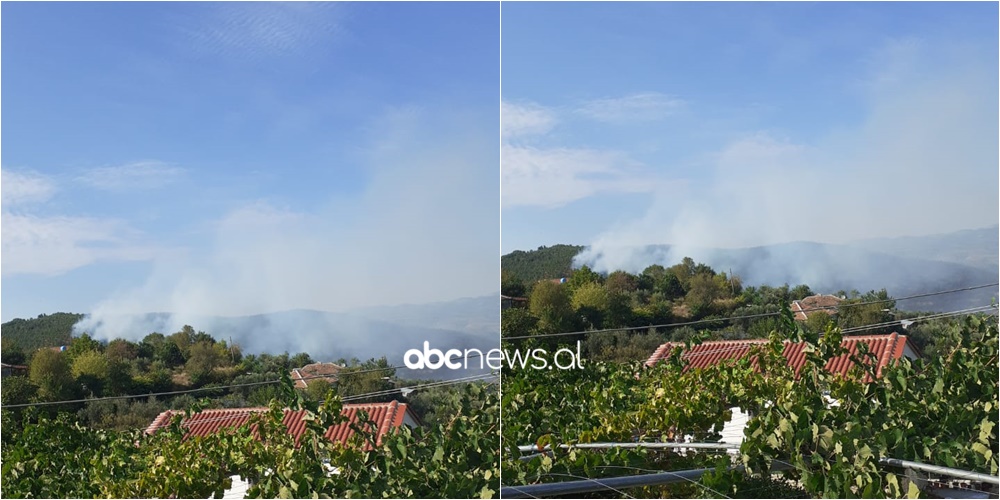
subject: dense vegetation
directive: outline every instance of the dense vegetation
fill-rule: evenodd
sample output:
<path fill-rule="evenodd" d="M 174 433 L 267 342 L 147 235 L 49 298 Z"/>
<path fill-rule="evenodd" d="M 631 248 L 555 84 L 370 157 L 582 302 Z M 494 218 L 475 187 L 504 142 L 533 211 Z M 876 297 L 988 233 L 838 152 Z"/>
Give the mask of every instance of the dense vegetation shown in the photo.
<path fill-rule="evenodd" d="M 85 335 L 53 343 L 66 347 L 22 348 L 32 343 L 7 341 L 5 324 L 3 361 L 28 366 L 27 374 L 5 377 L 2 386 L 3 417 L 3 497 L 183 496 L 205 497 L 222 491 L 233 473 L 254 481 L 253 495 L 268 496 L 468 496 L 493 495 L 498 489 L 499 408 L 496 388 L 478 383 L 420 388 L 403 396 L 396 388 L 420 386 L 429 382 L 400 379 L 386 358 L 337 360 L 342 367 L 334 383 L 313 379 L 305 389 L 292 387 L 288 371 L 315 362 L 308 354 L 244 354 L 241 349 L 188 326 L 172 334 L 151 333 L 138 342 L 118 339 L 103 343 Z M 257 424 L 271 430 L 258 442 L 247 428 L 235 434 L 183 440 L 179 430 L 144 437 L 141 433 L 161 411 L 258 406 L 310 408 L 315 414 L 315 423 L 340 419 L 340 398 L 349 398 L 351 403 L 397 400 L 408 402 L 421 423 L 420 429 L 403 429 L 377 449 L 341 448 L 322 438 L 325 427 L 310 430 L 311 447 L 293 450 L 285 432 L 278 432 L 282 414 L 271 412 Z M 46 316 L 14 323 L 23 332 L 37 333 L 63 327 Z M 341 474 L 315 474 L 325 461 L 337 464 Z M 139 398 L 100 399 L 171 392 Z M 361 445 L 368 430 L 358 427 Z"/>
<path fill-rule="evenodd" d="M 666 341 L 684 341 L 706 330 L 712 339 L 765 338 L 778 323 L 777 314 L 784 303 L 814 295 L 808 285 L 745 287 L 739 277 L 717 272 L 709 266 L 685 258 L 682 262 L 668 268 L 658 265 L 651 265 L 637 275 L 618 270 L 607 275 L 596 273 L 585 266 L 573 272 L 564 283 L 544 280 L 527 284 L 511 277 L 505 282 L 510 290 L 524 290 L 528 296 L 527 308 L 509 308 L 502 312 L 501 337 L 509 338 L 598 329 L 620 329 L 698 321 L 698 325 L 673 328 L 651 329 L 647 332 L 600 335 L 580 335 L 589 354 L 599 359 L 635 360 Z M 853 328 L 892 321 L 904 317 L 904 313 L 894 310 L 895 302 L 884 290 L 862 293 L 855 291 L 837 293 L 845 298 L 834 319 L 823 312 L 810 313 L 804 328 L 813 332 L 823 331 L 832 318 L 840 328 Z M 887 327 L 868 330 L 871 334 L 893 330 Z"/>
<path fill-rule="evenodd" d="M 186 439 L 178 416 L 171 427 L 147 436 L 140 430 L 100 430 L 78 425 L 68 413 L 52 418 L 41 414 L 23 427 L 13 425 L 9 414 L 4 417 L 2 495 L 11 498 L 41 497 L 56 498 L 203 498 L 221 495 L 231 484 L 230 476 L 238 475 L 252 484 L 247 496 L 258 498 L 360 497 L 364 498 L 447 497 L 491 498 L 498 492 L 499 411 L 496 390 L 473 384 L 460 391 L 460 407 L 457 413 L 432 425 L 411 430 L 405 426 L 376 445 L 376 425 L 363 419 L 353 426 L 356 433 L 345 447 L 323 437 L 327 427 L 342 421 L 340 399 L 332 392 L 321 402 L 311 401 L 294 391 L 287 376 L 278 396 L 268 403 L 272 411 L 255 416 L 251 423 L 234 431 Z M 308 409 L 311 417 L 297 445 L 282 426 L 283 407 Z"/>
<path fill-rule="evenodd" d="M 563 285 L 546 281 L 511 284 L 525 288 L 528 306 L 503 311 L 504 348 L 556 347 L 581 341 L 586 362 L 580 370 L 505 369 L 503 376 L 503 477 L 505 486 L 743 464 L 748 472 L 727 472 L 721 467 L 698 482 L 594 493 L 594 497 L 731 497 L 754 498 L 855 497 L 897 497 L 917 494 L 917 484 L 906 481 L 904 471 L 879 465 L 879 459 L 889 457 L 997 474 L 997 325 L 995 315 L 945 319 L 912 324 L 905 331 L 925 356 L 917 362 L 905 360 L 889 368 L 873 383 L 858 382 L 865 373 L 860 368 L 848 378 L 832 377 L 823 368 L 828 360 L 841 354 L 841 330 L 913 317 L 917 313 L 900 311 L 885 291 L 848 292 L 835 317 L 811 313 L 807 322 L 794 321 L 786 302 L 813 294 L 807 286 L 745 287 L 739 279 L 687 260 L 671 267 L 652 266 L 638 275 L 620 272 L 602 275 L 585 268 L 575 271 Z M 521 460 L 516 445 L 675 440 L 687 434 L 694 441 L 714 441 L 734 406 L 753 414 L 737 456 L 703 450 L 680 453 L 658 449 L 559 450 Z M 757 366 L 747 358 L 739 362 L 688 371 L 678 355 L 652 368 L 641 364 L 663 341 L 699 342 L 707 338 L 768 338 L 772 341 L 760 348 Z M 806 365 L 797 379 L 780 353 L 783 339 L 809 343 Z M 628 330 L 621 328 L 702 320 L 698 325 Z M 793 469 L 782 476 L 766 473 L 772 465 L 788 463 Z M 868 356 L 860 351 L 853 360 L 874 376 Z M 900 330 L 897 323 L 888 328 L 855 331 L 866 334 Z M 774 315 L 730 320 L 725 318 L 769 313 Z M 592 332 L 548 337 L 562 332 Z"/>
<path fill-rule="evenodd" d="M 32 319 L 15 319 L 5 323 L 0 328 L 2 333 L 4 352 L 4 361 L 11 364 L 19 364 L 15 358 L 8 361 L 6 351 L 11 350 L 23 352 L 30 352 L 42 347 L 49 347 L 67 345 L 72 337 L 72 327 L 84 316 L 80 314 L 64 313 L 60 312 L 48 315 L 44 314 Z"/>
<path fill-rule="evenodd" d="M 501 257 L 501 267 L 504 273 L 508 274 L 512 279 L 516 279 L 526 282 L 533 282 L 543 279 L 564 278 L 572 274 L 572 259 L 585 247 L 570 245 L 555 245 L 550 247 L 543 246 L 533 251 L 514 251 Z"/>

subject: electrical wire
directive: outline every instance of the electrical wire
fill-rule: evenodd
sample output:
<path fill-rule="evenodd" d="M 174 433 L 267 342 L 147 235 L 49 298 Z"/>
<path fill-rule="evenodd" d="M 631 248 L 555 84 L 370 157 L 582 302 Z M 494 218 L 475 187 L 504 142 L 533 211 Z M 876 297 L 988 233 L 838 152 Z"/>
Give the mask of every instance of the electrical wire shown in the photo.
<path fill-rule="evenodd" d="M 493 377 L 499 377 L 495 374 L 485 374 L 444 381 L 439 381 L 408 387 L 414 390 L 418 390 L 433 387 L 440 387 L 457 384 L 474 382 L 480 380 L 487 380 Z M 379 396 L 401 391 L 401 388 L 389 390 L 378 391 L 341 398 L 341 401 L 347 401 Z M 199 419 L 196 423 L 199 425 L 216 421 L 231 420 L 233 416 L 229 415 L 224 417 L 211 418 L 207 419 Z M 156 428 L 156 429 L 167 426 L 163 425 Z M 266 407 L 260 407 L 261 411 Z M 370 403 L 374 405 L 379 403 Z"/>
<path fill-rule="evenodd" d="M 246 387 L 252 387 L 264 385 L 268 385 L 280 383 L 281 379 L 264 381 L 197 388 L 184 390 L 142 394 L 114 396 L 69 400 L 40 402 L 5 405 L 0 406 L 0 409 L 18 408 L 36 406 L 49 406 L 53 405 L 83 403 L 112 400 L 130 399 L 163 396 L 168 396 Z M 309 380 L 323 378 L 329 378 L 329 375 L 313 375 L 315 376 L 302 377 L 295 380 Z M 348 372 L 346 375 L 383 370 L 396 367 L 386 367 L 375 370 L 368 370 L 360 372 Z"/>
<path fill-rule="evenodd" d="M 685 322 L 642 326 L 615 328 L 536 335 L 527 335 L 504 337 L 500 340 L 514 340 L 532 338 L 541 338 L 576 335 L 587 335 L 597 333 L 622 332 L 685 326 L 767 317 L 779 316 L 782 312 L 776 312 L 720 318 L 716 318 Z M 894 301 L 902 301 L 912 299 L 960 292 L 998 286 L 1000 282 L 956 289 L 912 295 L 898 298 L 893 298 L 839 305 L 838 308 L 856 307 Z M 804 308 L 797 312 L 804 312 L 830 309 L 823 307 L 815 307 L 811 308 Z"/>

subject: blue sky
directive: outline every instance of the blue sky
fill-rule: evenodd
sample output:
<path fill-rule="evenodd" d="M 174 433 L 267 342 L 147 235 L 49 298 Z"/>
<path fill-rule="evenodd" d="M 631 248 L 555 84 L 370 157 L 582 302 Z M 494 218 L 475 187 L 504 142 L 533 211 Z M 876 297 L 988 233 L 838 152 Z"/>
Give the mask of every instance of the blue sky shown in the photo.
<path fill-rule="evenodd" d="M 499 126 L 499 5 L 486 3 L 19 3 L 2 5 L 3 320 L 59 311 L 107 313 L 161 311 L 233 315 L 302 308 L 337 311 L 367 305 L 428 302 L 491 293 L 497 289 Z"/>
<path fill-rule="evenodd" d="M 598 249 L 654 243 L 694 246 L 738 247 L 801 240 L 840 243 L 869 237 L 929 234 L 996 224 L 998 211 L 998 8 L 996 3 L 644 3 L 510 3 L 502 5 L 502 160 L 502 252 L 561 243 L 591 245 Z"/>

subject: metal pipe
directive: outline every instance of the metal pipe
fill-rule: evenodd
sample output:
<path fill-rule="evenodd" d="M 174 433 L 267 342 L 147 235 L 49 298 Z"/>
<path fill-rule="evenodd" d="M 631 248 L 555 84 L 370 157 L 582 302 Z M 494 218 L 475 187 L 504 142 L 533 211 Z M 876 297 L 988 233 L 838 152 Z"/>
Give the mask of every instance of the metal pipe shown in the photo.
<path fill-rule="evenodd" d="M 648 448 L 652 449 L 661 448 L 679 448 L 702 449 L 740 449 L 740 444 L 724 443 L 686 443 L 664 442 L 600 442 L 598 443 L 589 443 L 563 444 L 558 447 L 565 449 L 573 448 L 580 449 L 635 448 Z M 540 451 L 536 445 L 523 445 L 518 447 L 519 451 L 524 452 L 535 452 Z M 551 446 L 546 446 L 543 450 L 549 450 Z"/>
<path fill-rule="evenodd" d="M 1000 477 L 979 473 L 957 469 L 891 458 L 883 458 L 879 460 L 883 465 L 887 465 L 924 471 L 957 478 L 1000 485 Z"/>
<path fill-rule="evenodd" d="M 500 492 L 501 498 L 530 498 L 583 493 L 647 486 L 654 486 L 686 481 L 697 481 L 704 473 L 717 470 L 713 468 L 708 468 L 670 472 L 664 472 L 630 476 L 551 483 L 517 486 L 502 486 Z M 788 465 L 776 464 L 771 468 L 772 472 L 790 469 Z M 727 470 L 743 470 L 743 466 L 728 467 Z"/>

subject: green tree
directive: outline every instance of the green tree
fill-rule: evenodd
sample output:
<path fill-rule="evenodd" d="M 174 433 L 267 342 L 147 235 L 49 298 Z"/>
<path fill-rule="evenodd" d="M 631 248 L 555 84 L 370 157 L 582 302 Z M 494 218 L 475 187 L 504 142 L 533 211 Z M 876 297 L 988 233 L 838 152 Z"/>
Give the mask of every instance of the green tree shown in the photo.
<path fill-rule="evenodd" d="M 135 359 L 138 357 L 139 349 L 139 345 L 124 339 L 115 339 L 110 341 L 105 349 L 105 354 L 109 360 L 124 360 L 126 361 Z"/>
<path fill-rule="evenodd" d="M 2 341 L 2 347 L 0 347 L 0 357 L 3 363 L 14 365 L 24 365 L 26 361 L 26 356 L 22 348 L 13 342 L 5 338 Z"/>
<path fill-rule="evenodd" d="M 548 281 L 542 281 L 535 285 L 529 298 L 529 310 L 531 314 L 539 319 L 538 327 L 545 333 L 550 333 L 560 331 L 570 331 L 575 324 L 573 320 L 574 312 L 566 289 L 559 284 Z"/>
<path fill-rule="evenodd" d="M 67 347 L 66 353 L 71 360 L 85 353 L 95 351 L 99 352 L 103 350 L 103 347 L 100 342 L 90 337 L 88 334 L 85 333 L 73 339 Z"/>
<path fill-rule="evenodd" d="M 711 312 L 714 301 L 722 296 L 722 292 L 717 281 L 710 274 L 702 273 L 694 276 L 690 279 L 689 286 L 689 290 L 685 298 L 686 304 L 690 307 L 693 317 L 703 317 Z"/>
<path fill-rule="evenodd" d="M 308 399 L 313 401 L 322 402 L 327 396 L 333 388 L 333 384 L 324 379 L 309 380 L 307 386 L 303 391 Z"/>
<path fill-rule="evenodd" d="M 12 405 L 29 403 L 37 392 L 38 388 L 26 376 L 12 376 L 4 378 L 1 388 L 2 392 L 2 405 Z"/>
<path fill-rule="evenodd" d="M 70 399 L 75 395 L 77 387 L 74 381 L 70 368 L 69 361 L 64 353 L 49 349 L 41 349 L 33 355 L 29 368 L 29 377 L 32 383 L 38 387 L 38 397 L 44 401 L 52 401 Z"/>
<path fill-rule="evenodd" d="M 584 265 L 579 269 L 575 270 L 568 280 L 566 284 L 570 291 L 572 292 L 584 285 L 589 283 L 602 284 L 603 282 L 602 276 L 598 273 L 594 271 L 588 266 Z"/>
<path fill-rule="evenodd" d="M 501 272 L 501 294 L 510 297 L 524 297 L 526 293 L 526 288 L 524 282 L 518 277 L 512 273 L 505 271 Z"/>
<path fill-rule="evenodd" d="M 107 359 L 103 353 L 93 350 L 79 353 L 73 360 L 71 366 L 71 373 L 84 390 L 96 396 L 103 395 L 103 388 L 109 374 L 109 364 Z"/>
<path fill-rule="evenodd" d="M 220 351 L 214 343 L 202 340 L 189 347 L 189 352 L 188 359 L 185 365 L 185 370 L 194 385 L 199 386 L 209 382 L 215 369 L 223 365 L 226 360 L 224 351 Z"/>
<path fill-rule="evenodd" d="M 300 368 L 306 365 L 311 364 L 315 362 L 308 353 L 303 352 L 297 354 L 293 356 L 289 359 L 289 366 L 293 368 Z"/>
<path fill-rule="evenodd" d="M 637 277 L 625 271 L 614 271 L 608 275 L 605 281 L 605 286 L 608 291 L 612 293 L 628 294 L 637 290 L 639 286 L 639 281 Z"/>
<path fill-rule="evenodd" d="M 573 291 L 571 302 L 573 308 L 586 324 L 592 328 L 598 329 L 603 327 L 604 320 L 610 309 L 610 295 L 606 289 L 602 284 L 595 282 L 585 282 Z"/>
<path fill-rule="evenodd" d="M 538 322 L 538 318 L 532 315 L 530 311 L 520 307 L 504 309 L 501 313 L 501 336 L 505 338 L 508 337 L 517 337 L 531 335 Z"/>

